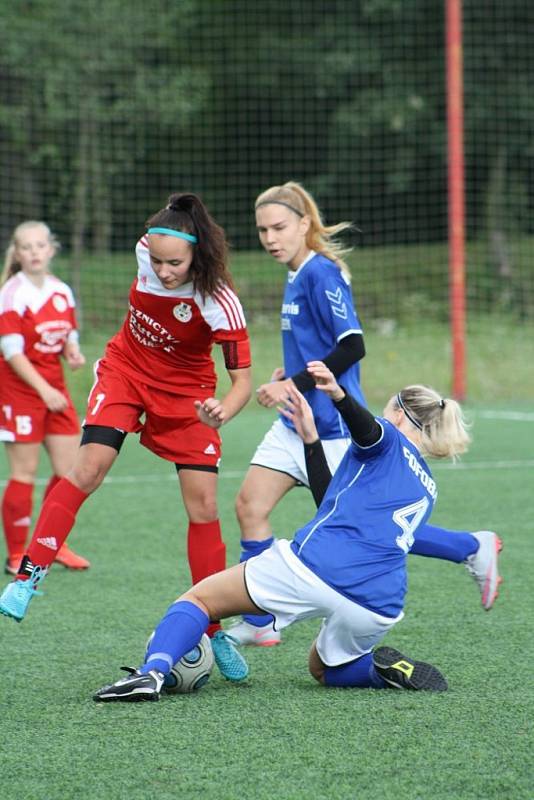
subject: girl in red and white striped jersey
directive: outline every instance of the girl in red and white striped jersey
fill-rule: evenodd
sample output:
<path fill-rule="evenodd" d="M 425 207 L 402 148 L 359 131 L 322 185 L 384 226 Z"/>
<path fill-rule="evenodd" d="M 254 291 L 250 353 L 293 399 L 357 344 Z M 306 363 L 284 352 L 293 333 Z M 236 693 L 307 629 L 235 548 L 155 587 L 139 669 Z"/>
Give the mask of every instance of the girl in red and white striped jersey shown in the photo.
<path fill-rule="evenodd" d="M 80 424 L 65 383 L 61 361 L 62 356 L 73 370 L 80 367 L 86 362 L 79 349 L 74 300 L 70 287 L 50 273 L 50 265 L 58 246 L 47 225 L 37 221 L 25 221 L 16 228 L 6 252 L 4 269 L 0 281 L 0 438 L 5 443 L 10 473 L 2 498 L 2 520 L 7 549 L 6 572 L 15 575 L 25 549 L 31 519 L 33 492 L 41 445 L 46 449 L 54 471 L 45 491 L 45 496 L 74 463 L 80 436 Z M 68 568 L 81 569 L 89 568 L 89 562 L 65 546 L 57 549 L 54 559 Z"/>
<path fill-rule="evenodd" d="M 127 314 L 120 331 L 109 341 L 103 357 L 96 365 L 94 386 L 90 391 L 81 445 L 74 466 L 46 500 L 16 580 L 0 597 L 0 612 L 22 619 L 31 595 L 32 574 L 43 575 L 72 528 L 80 505 L 102 482 L 116 458 L 127 433 L 139 433 L 141 443 L 161 457 L 175 464 L 188 519 L 188 553 L 193 582 L 225 568 L 225 545 L 222 541 L 216 499 L 217 477 L 221 448 L 218 428 L 234 417 L 248 401 L 251 393 L 250 348 L 243 310 L 233 288 L 227 264 L 227 245 L 225 235 L 196 194 L 172 194 L 166 207 L 151 216 L 136 249 L 138 272 L 130 290 Z M 223 400 L 216 397 L 216 376 L 211 351 L 214 343 L 221 345 L 231 385 Z M 21 603 L 11 603 L 5 592 L 29 599 Z M 221 629 L 216 623 L 209 629 L 212 636 Z"/>

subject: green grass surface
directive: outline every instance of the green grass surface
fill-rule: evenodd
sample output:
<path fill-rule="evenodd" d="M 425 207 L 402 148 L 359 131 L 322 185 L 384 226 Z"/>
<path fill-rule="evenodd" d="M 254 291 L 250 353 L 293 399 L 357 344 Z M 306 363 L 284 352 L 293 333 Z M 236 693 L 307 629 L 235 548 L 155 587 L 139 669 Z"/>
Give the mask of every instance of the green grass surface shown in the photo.
<path fill-rule="evenodd" d="M 361 365 L 362 384 L 369 404 L 376 409 L 381 409 L 389 395 L 410 383 L 421 382 L 433 385 L 445 395 L 449 395 L 451 388 L 450 328 L 444 323 L 422 322 L 418 324 L 405 324 L 384 332 L 374 324 L 365 330 L 366 356 Z M 501 317 L 472 318 L 468 331 L 467 348 L 467 403 L 483 405 L 534 408 L 534 325 L 520 324 Z M 272 315 L 269 323 L 257 323 L 250 326 L 253 361 L 253 377 L 255 386 L 270 379 L 272 369 L 282 364 L 278 315 Z M 102 355 L 109 334 L 92 332 L 82 336 L 82 346 L 88 361 L 86 369 L 67 375 L 77 406 L 82 414 L 85 409 L 85 400 L 93 381 L 92 362 Z M 219 347 L 214 347 L 214 355 L 217 361 L 221 392 L 228 386 Z"/>
<path fill-rule="evenodd" d="M 449 313 L 449 274 L 447 244 L 443 243 L 423 243 L 416 245 L 392 245 L 380 247 L 356 247 L 347 257 L 352 276 L 352 285 L 359 313 L 367 329 L 372 321 L 397 321 L 409 323 L 415 320 L 447 321 Z M 495 262 L 495 257 L 485 241 L 468 241 L 466 248 L 466 292 L 469 314 L 501 314 L 515 320 L 534 321 L 534 272 L 531 255 L 533 246 L 533 238 L 523 237 L 510 241 L 510 274 L 502 275 Z M 68 256 L 60 256 L 55 263 L 54 269 L 58 275 L 72 284 L 82 305 L 84 323 L 88 329 L 113 328 L 124 315 L 124 301 L 135 273 L 135 259 L 132 251 L 109 254 L 83 254 L 77 270 Z M 249 322 L 270 324 L 272 315 L 278 313 L 287 272 L 285 267 L 276 263 L 259 246 L 256 250 L 231 252 L 230 265 L 237 289 Z"/>
<path fill-rule="evenodd" d="M 92 692 L 117 676 L 121 664 L 138 664 L 148 635 L 172 599 L 189 585 L 185 543 L 186 521 L 172 467 L 150 454 L 130 436 L 106 484 L 83 506 L 69 542 L 93 562 L 87 574 L 72 574 L 55 565 L 22 625 L 0 617 L 2 641 L 2 727 L 0 797 L 4 800 L 32 800 L 184 798 L 230 800 L 234 798 L 332 800 L 366 797 L 448 800 L 513 800 L 532 797 L 532 724 L 534 692 L 529 669 L 534 653 L 530 637 L 533 560 L 530 502 L 533 467 L 534 417 L 526 413 L 521 421 L 497 418 L 490 403 L 472 409 L 474 445 L 460 466 L 435 464 L 440 495 L 433 521 L 461 529 L 490 527 L 500 532 L 505 543 L 501 566 L 505 580 L 496 607 L 488 614 L 481 609 L 477 588 L 463 566 L 410 556 L 410 584 L 405 619 L 387 636 L 386 643 L 438 665 L 449 679 L 450 691 L 443 695 L 319 688 L 307 674 L 307 649 L 317 630 L 316 621 L 289 628 L 279 648 L 246 650 L 252 672 L 244 685 L 230 685 L 215 670 L 208 685 L 196 695 L 167 697 L 156 704 L 98 705 L 91 700 Z M 253 448 L 272 420 L 272 413 L 250 406 L 224 430 L 224 456 L 220 484 L 220 508 L 230 564 L 238 558 L 238 533 L 232 503 Z M 272 515 L 277 535 L 287 536 L 314 511 L 310 495 L 304 490 L 294 490 Z M 7 473 L 1 454 L 0 478 Z"/>

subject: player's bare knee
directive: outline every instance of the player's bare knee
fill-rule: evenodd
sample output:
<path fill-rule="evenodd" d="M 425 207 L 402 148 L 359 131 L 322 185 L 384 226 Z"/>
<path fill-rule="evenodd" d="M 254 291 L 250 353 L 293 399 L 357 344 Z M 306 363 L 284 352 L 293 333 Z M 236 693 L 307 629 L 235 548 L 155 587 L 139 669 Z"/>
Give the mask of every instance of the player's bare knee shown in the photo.
<path fill-rule="evenodd" d="M 184 502 L 190 522 L 200 524 L 212 522 L 218 519 L 218 508 L 216 499 L 211 494 L 201 495 L 192 496 L 188 495 L 184 495 Z"/>
<path fill-rule="evenodd" d="M 37 473 L 37 464 L 34 468 L 18 468 L 12 471 L 11 475 L 12 479 L 22 483 L 33 484 L 35 481 Z"/>
<path fill-rule="evenodd" d="M 310 649 L 308 661 L 308 665 L 309 671 L 313 678 L 322 685 L 325 683 L 324 678 L 326 666 L 321 659 L 318 653 L 316 645 L 316 641 L 315 640 Z"/>
<path fill-rule="evenodd" d="M 199 608 L 211 619 L 212 615 L 210 608 L 210 604 L 206 597 L 203 596 L 202 585 L 206 579 L 204 579 L 188 590 L 177 599 L 180 601 L 184 601 L 189 602 L 195 605 Z"/>
<path fill-rule="evenodd" d="M 216 482 L 216 477 L 214 473 L 193 470 L 179 467 L 178 473 L 183 500 L 190 522 L 200 524 L 212 522 L 218 519 L 218 512 Z"/>
<path fill-rule="evenodd" d="M 88 462 L 90 463 L 75 464 L 66 477 L 82 491 L 88 494 L 93 493 L 102 483 L 108 471 L 107 465 L 100 464 L 97 462 Z"/>
<path fill-rule="evenodd" d="M 248 505 L 246 497 L 240 491 L 237 496 L 235 502 L 235 512 L 239 522 L 244 516 L 246 512 L 247 505 Z"/>
<path fill-rule="evenodd" d="M 316 681 L 322 685 L 324 685 L 324 677 L 325 671 L 324 666 L 318 666 L 317 664 L 313 664 L 309 663 L 309 671 L 311 675 Z"/>
<path fill-rule="evenodd" d="M 235 504 L 236 515 L 241 528 L 245 530 L 251 528 L 254 530 L 258 530 L 263 522 L 267 521 L 267 516 L 264 511 L 258 498 L 255 500 L 247 493 L 240 492 L 237 497 Z"/>

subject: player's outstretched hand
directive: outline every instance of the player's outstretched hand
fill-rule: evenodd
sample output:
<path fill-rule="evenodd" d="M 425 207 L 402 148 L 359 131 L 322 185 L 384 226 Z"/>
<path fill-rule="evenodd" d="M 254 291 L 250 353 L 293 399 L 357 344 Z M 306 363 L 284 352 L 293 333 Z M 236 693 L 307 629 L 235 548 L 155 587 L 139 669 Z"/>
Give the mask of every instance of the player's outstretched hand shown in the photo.
<path fill-rule="evenodd" d="M 319 436 L 314 420 L 312 409 L 304 396 L 299 390 L 295 388 L 285 397 L 284 404 L 277 407 L 279 412 L 293 423 L 297 432 L 304 443 L 310 444 L 318 440 Z"/>
<path fill-rule="evenodd" d="M 283 367 L 276 367 L 273 371 L 270 380 L 272 382 L 280 381 L 285 379 L 285 371 Z"/>
<path fill-rule="evenodd" d="M 218 428 L 226 421 L 226 412 L 220 400 L 213 398 L 208 398 L 203 401 L 193 401 L 200 421 L 212 428 Z"/>
<path fill-rule="evenodd" d="M 263 384 L 256 390 L 257 401 L 263 406 L 269 408 L 275 407 L 279 404 L 284 402 L 286 396 L 296 388 L 292 380 L 289 378 L 284 380 L 280 380 Z"/>
<path fill-rule="evenodd" d="M 326 393 L 332 400 L 337 401 L 343 399 L 345 393 L 337 382 L 335 377 L 329 368 L 322 361 L 310 361 L 307 365 L 307 369 L 314 379 L 316 384 L 316 388 Z"/>

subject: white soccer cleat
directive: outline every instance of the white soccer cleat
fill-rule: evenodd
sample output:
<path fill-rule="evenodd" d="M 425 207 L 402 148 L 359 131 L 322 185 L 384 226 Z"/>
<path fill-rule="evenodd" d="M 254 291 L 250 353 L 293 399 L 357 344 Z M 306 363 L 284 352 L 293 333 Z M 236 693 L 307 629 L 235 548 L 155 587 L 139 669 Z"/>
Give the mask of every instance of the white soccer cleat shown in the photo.
<path fill-rule="evenodd" d="M 501 539 L 493 531 L 479 531 L 472 534 L 479 542 L 479 549 L 464 562 L 467 569 L 475 580 L 480 590 L 482 605 L 485 610 L 490 610 L 498 596 L 498 589 L 502 580 L 498 572 L 498 556 L 503 546 Z"/>
<path fill-rule="evenodd" d="M 239 645 L 253 645 L 265 647 L 273 646 L 281 643 L 281 633 L 274 630 L 272 622 L 267 625 L 260 627 L 255 626 L 243 620 L 228 629 L 228 632 Z"/>

